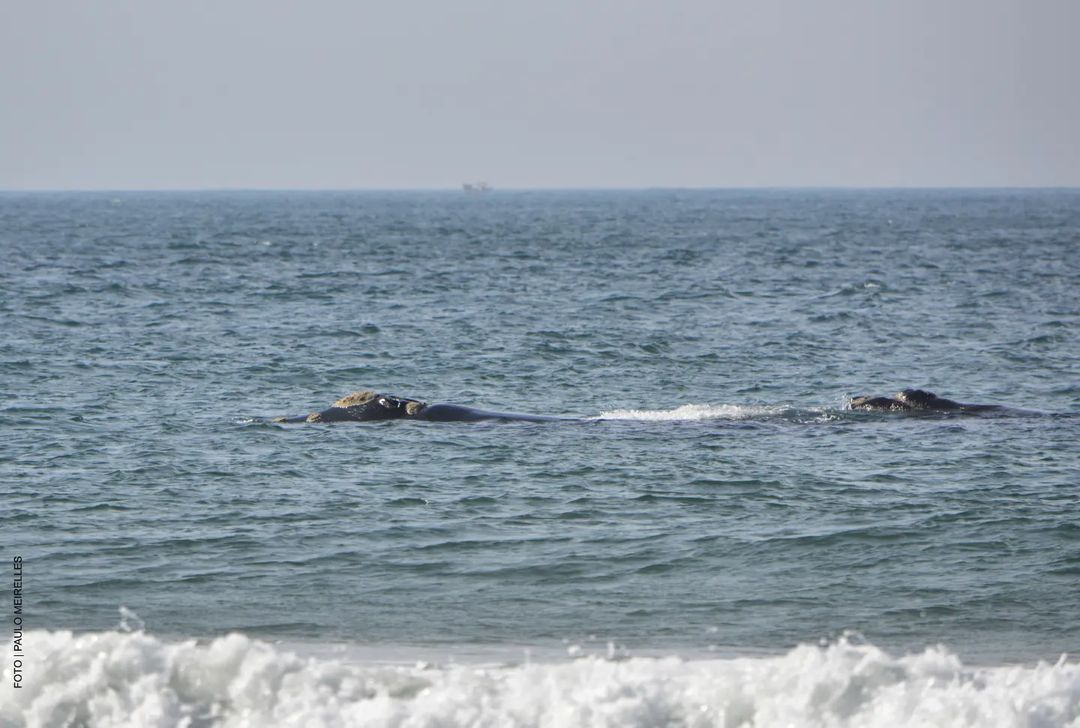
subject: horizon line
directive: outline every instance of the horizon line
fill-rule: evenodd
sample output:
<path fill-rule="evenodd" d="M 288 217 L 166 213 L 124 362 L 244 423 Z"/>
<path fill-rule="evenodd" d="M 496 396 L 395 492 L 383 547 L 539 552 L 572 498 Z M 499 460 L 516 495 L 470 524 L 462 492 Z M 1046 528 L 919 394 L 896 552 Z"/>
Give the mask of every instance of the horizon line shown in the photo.
<path fill-rule="evenodd" d="M 455 192 L 480 197 L 501 192 L 635 192 L 660 191 L 952 191 L 1067 190 L 1080 190 L 1080 184 L 1072 185 L 757 185 L 735 186 L 676 185 L 614 186 L 522 186 L 492 187 L 486 190 L 464 190 L 462 186 L 448 187 L 257 187 L 235 186 L 207 187 L 147 187 L 143 188 L 107 187 L 64 188 L 60 187 L 22 188 L 0 188 L 0 194 L 98 193 L 107 194 L 158 193 L 214 193 L 231 192 L 264 193 L 370 193 Z"/>

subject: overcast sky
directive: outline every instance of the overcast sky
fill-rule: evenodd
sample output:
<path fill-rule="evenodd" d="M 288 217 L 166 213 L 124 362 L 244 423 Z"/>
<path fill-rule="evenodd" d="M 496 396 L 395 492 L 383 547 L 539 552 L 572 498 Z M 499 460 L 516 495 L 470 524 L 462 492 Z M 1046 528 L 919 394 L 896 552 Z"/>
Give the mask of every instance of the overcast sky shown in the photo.
<path fill-rule="evenodd" d="M 151 0 L 0 0 L 0 189 L 443 188 L 482 178 L 496 187 L 993 186 L 1080 186 L 1080 0 L 456 0 L 236 0 L 168 2 Z"/>

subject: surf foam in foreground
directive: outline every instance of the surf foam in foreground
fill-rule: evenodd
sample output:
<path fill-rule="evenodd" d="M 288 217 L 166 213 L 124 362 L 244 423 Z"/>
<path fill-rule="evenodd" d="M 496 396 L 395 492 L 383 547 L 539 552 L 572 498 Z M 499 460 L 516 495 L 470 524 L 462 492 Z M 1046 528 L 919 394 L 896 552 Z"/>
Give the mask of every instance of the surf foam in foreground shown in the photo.
<path fill-rule="evenodd" d="M 0 697 L 0 724 L 7 726 L 376 726 L 605 727 L 650 726 L 849 726 L 895 728 L 902 726 L 1025 726 L 1034 727 L 1080 726 L 1080 664 L 1065 660 L 1025 667 L 970 668 L 943 647 L 896 658 L 875 647 L 841 641 L 827 646 L 803 645 L 782 656 L 683 661 L 677 658 L 635 658 L 613 661 L 592 657 L 563 662 L 500 666 L 394 667 L 350 664 L 333 659 L 306 658 L 238 634 L 205 643 L 164 641 L 142 632 L 73 633 L 36 631 L 28 633 L 24 688 L 12 690 L 9 654 Z"/>

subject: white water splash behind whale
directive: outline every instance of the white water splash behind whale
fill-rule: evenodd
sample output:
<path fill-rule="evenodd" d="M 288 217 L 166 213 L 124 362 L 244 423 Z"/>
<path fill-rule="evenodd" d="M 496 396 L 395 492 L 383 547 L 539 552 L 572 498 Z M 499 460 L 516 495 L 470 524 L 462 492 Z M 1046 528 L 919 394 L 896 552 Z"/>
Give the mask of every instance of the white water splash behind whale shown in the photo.
<path fill-rule="evenodd" d="M 798 411 L 793 408 L 782 405 L 775 405 L 685 404 L 672 409 L 662 410 L 620 409 L 602 412 L 596 419 L 611 420 L 654 421 L 695 421 L 721 419 L 726 420 L 752 420 L 786 416 Z"/>

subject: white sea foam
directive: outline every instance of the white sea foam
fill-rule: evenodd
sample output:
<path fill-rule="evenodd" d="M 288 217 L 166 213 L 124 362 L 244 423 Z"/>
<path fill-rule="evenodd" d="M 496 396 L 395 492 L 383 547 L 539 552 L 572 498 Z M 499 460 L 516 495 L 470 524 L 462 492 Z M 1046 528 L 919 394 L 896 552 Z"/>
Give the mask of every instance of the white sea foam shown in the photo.
<path fill-rule="evenodd" d="M 602 412 L 598 419 L 613 420 L 664 421 L 691 421 L 717 419 L 742 420 L 776 416 L 789 412 L 790 408 L 781 406 L 686 404 L 670 410 L 649 410 L 625 409 Z"/>
<path fill-rule="evenodd" d="M 944 647 L 896 658 L 872 646 L 840 642 L 826 646 L 804 645 L 778 656 L 719 659 L 634 658 L 611 661 L 595 657 L 564 661 L 497 666 L 393 666 L 364 664 L 324 657 L 299 657 L 293 652 L 235 634 L 206 643 L 165 641 L 142 632 L 69 633 L 37 631 L 26 634 L 23 689 L 13 690 L 10 655 L 6 655 L 0 701 L 0 726 L 92 726 L 103 728 L 162 726 L 394 726 L 403 728 L 471 726 L 492 727 L 536 726 L 553 728 L 635 726 L 827 726 L 832 727 L 1023 726 L 1033 728 L 1080 726 L 1080 664 L 1062 659 L 1053 665 L 969 668 Z"/>

